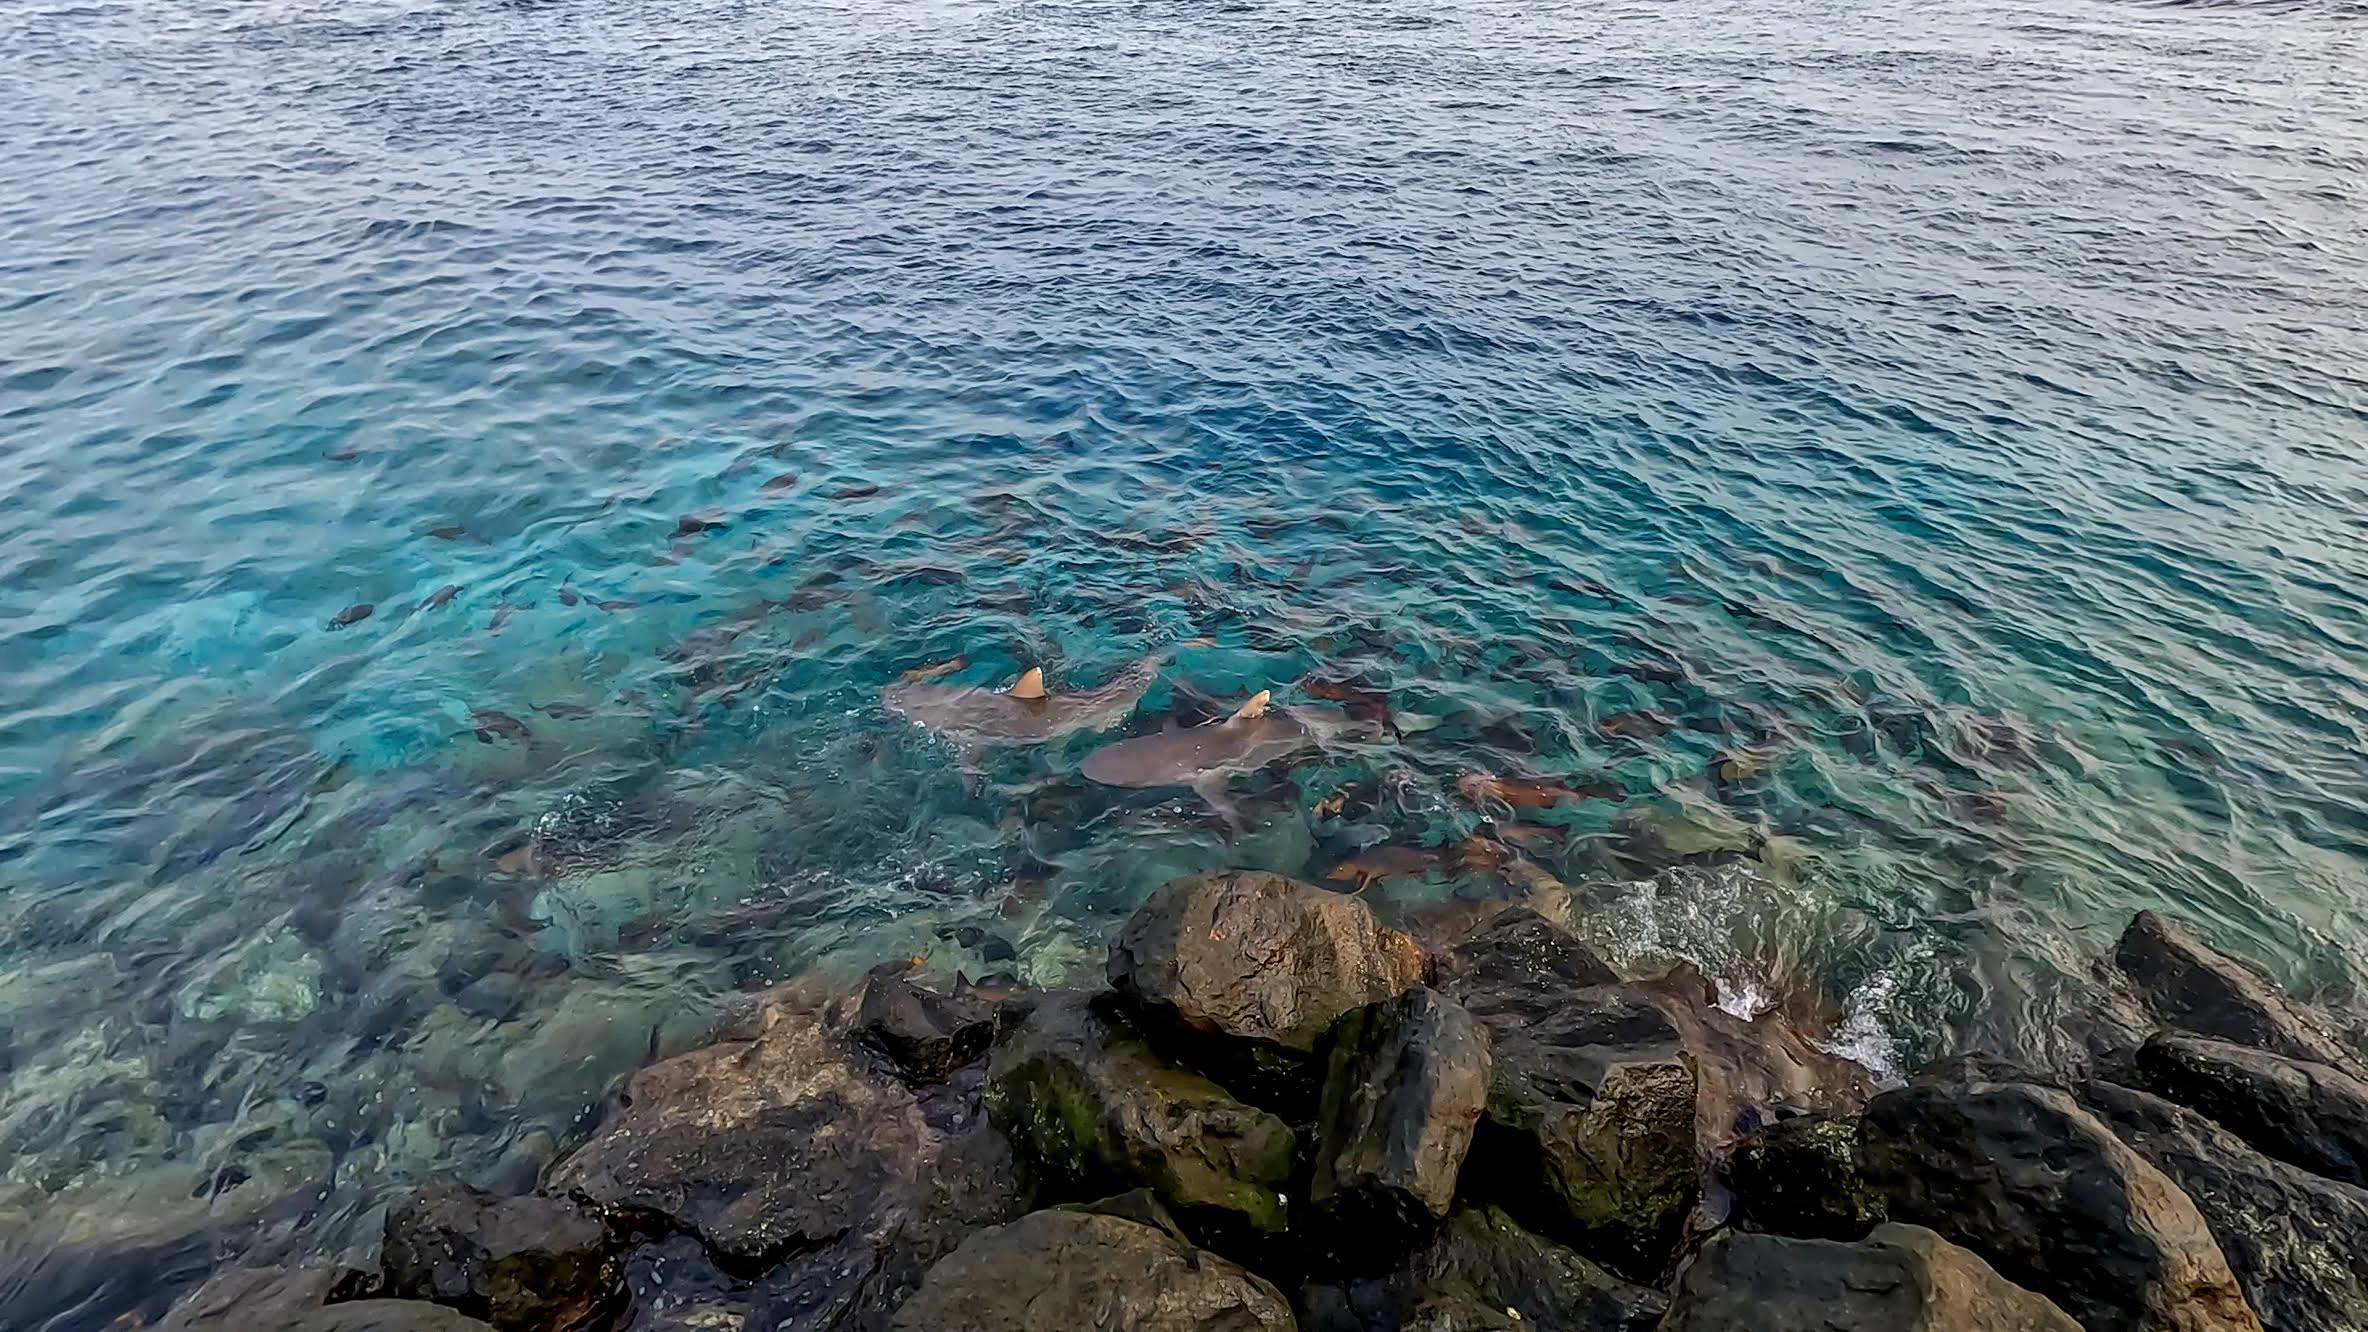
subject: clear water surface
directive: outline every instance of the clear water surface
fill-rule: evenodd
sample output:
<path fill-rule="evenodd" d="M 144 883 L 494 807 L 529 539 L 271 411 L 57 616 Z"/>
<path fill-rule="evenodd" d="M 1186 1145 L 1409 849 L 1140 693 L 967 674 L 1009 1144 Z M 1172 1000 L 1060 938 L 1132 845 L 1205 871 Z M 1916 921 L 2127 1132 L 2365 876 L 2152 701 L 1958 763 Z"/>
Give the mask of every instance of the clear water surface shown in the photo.
<path fill-rule="evenodd" d="M 10 1326 L 99 1328 L 217 1260 L 346 1252 L 390 1193 L 441 1168 L 513 1187 L 581 1132 L 614 1077 L 696 1037 L 729 997 L 807 968 L 918 954 L 936 975 L 1091 976 L 1110 925 L 1166 875 L 1229 861 L 1339 879 L 1424 925 L 1506 890 L 1488 847 L 1509 844 L 1572 886 L 1583 927 L 1631 963 L 1693 957 L 1741 993 L 1808 985 L 1835 1006 L 1835 1040 L 1884 1065 L 1952 1046 L 2046 1043 L 2094 953 L 2135 907 L 2167 904 L 2309 992 L 2345 998 L 2368 936 L 2368 28 L 2357 5 L 1875 0 L 717 3 L 713 0 L 13 0 L 0 15 L 0 1277 Z M 951 680 L 1093 683 L 1156 649 L 1175 653 L 1133 729 L 1199 718 L 1256 688 L 1321 707 L 1386 695 L 1396 724 L 1235 784 L 1238 835 L 1186 793 L 1101 791 L 1075 776 L 1093 737 L 988 756 L 980 773 L 879 706 L 899 673 L 963 657 Z M 1588 798 L 1507 810 L 1473 776 L 1558 778 Z"/>

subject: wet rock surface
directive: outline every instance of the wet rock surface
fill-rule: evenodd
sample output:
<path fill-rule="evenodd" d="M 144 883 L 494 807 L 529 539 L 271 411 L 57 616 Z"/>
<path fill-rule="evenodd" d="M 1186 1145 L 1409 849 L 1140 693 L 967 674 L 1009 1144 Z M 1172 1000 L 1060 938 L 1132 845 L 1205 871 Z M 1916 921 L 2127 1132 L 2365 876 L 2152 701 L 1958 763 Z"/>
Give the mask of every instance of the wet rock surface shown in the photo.
<path fill-rule="evenodd" d="M 1192 1038 L 1211 1057 L 1229 1053 L 1247 1062 L 1252 1073 L 1272 1078 L 1296 1075 L 1333 1022 L 1349 1010 L 1393 996 L 1423 981 L 1425 969 L 1422 953 L 1411 937 L 1382 925 L 1362 901 L 1266 872 L 1228 871 L 1190 876 L 1162 886 L 1129 918 L 1110 947 L 1108 983 L 1148 1017 Z"/>
<path fill-rule="evenodd" d="M 1638 989 L 1656 1004 L 1678 1032 L 1682 1047 L 1693 1057 L 1698 1079 L 1697 1132 L 1705 1147 L 1724 1147 L 1750 1126 L 1781 1114 L 1821 1113 L 1855 1115 L 1876 1090 L 1865 1067 L 1819 1047 L 1814 1025 L 1775 1006 L 1746 1018 L 1721 1006 L 1716 986 L 1690 965 L 1638 983 Z"/>
<path fill-rule="evenodd" d="M 2291 1058 L 2222 1041 L 2167 1031 L 2154 1036 L 2139 1050 L 2135 1069 L 2144 1089 L 2200 1112 L 2268 1156 L 2347 1184 L 2368 1185 L 2368 1084 L 2336 1065 Z"/>
<path fill-rule="evenodd" d="M 764 993 L 705 1046 L 645 1066 L 584 1143 L 553 1166 L 554 1134 L 526 1134 L 462 1182 L 439 1176 L 391 1210 L 369 1275 L 260 1267 L 228 1271 L 178 1304 L 163 1327 L 323 1332 L 864 1332 L 1020 1328 L 1445 1332 L 1929 1329 L 1933 1332 L 2211 1332 L 2368 1327 L 2368 1090 L 2351 1063 L 2285 1054 L 2333 1028 L 2166 922 L 2133 924 L 2103 1067 L 2149 1090 L 2099 1078 L 2071 1044 L 2048 1069 L 1964 1055 L 1870 1101 L 1866 1076 L 1818 1047 L 1819 996 L 1745 1017 L 1690 967 L 1630 982 L 1549 919 L 1496 901 L 1465 915 L 1469 936 L 1428 965 L 1359 903 L 1267 875 L 1204 874 L 1154 892 L 1111 955 L 1112 990 L 1029 994 L 1002 985 L 933 990 L 905 960 L 849 981 L 818 971 Z M 201 1241 L 269 1262 L 258 1240 L 300 1226 L 334 1149 L 296 1136 L 248 1151 L 235 1177 L 166 1164 L 61 1193 L 46 1204 L 76 1263 L 183 1262 Z M 668 1015 L 633 1008 L 629 1028 L 655 1052 Z M 2177 1027 L 2181 1015 L 2261 1040 L 2244 1045 Z M 461 1063 L 456 1076 L 514 1078 Z"/>
<path fill-rule="evenodd" d="M 2082 1102 L 2127 1144 L 2179 1185 L 2202 1214 L 2262 1323 L 2275 1332 L 2368 1327 L 2368 1191 L 2321 1177 L 2259 1153 L 2230 1132 L 2201 1115 L 2145 1092 L 2099 1081 L 2081 1089 Z"/>
<path fill-rule="evenodd" d="M 1319 1111 L 1309 1203 L 1323 1218 L 1334 1244 L 1373 1240 L 1386 1247 L 1419 1238 L 1448 1213 L 1471 1141 L 1487 1102 L 1491 1064 L 1487 1029 L 1459 1005 L 1428 988 L 1418 987 L 1391 999 L 1353 1011 L 1338 1020 L 1327 1039 L 1329 1057 Z"/>
<path fill-rule="evenodd" d="M 834 1012 L 785 997 L 758 1004 L 724 1041 L 653 1065 L 631 1080 L 618 1110 L 586 1144 L 553 1168 L 545 1191 L 597 1204 L 626 1226 L 695 1236 L 721 1270 L 750 1281 L 750 1325 L 824 1329 L 878 1329 L 931 1263 L 977 1226 L 998 1223 L 1025 1210 L 1026 1177 L 999 1134 L 981 1122 L 974 1087 L 949 1086 L 924 1100 L 857 1050 Z"/>
<path fill-rule="evenodd" d="M 2354 1053 L 2325 1020 L 2287 997 L 2257 970 L 2206 945 L 2185 926 L 2155 911 L 2138 914 L 2120 938 L 2113 960 L 2151 1012 L 2164 1025 L 2294 1058 L 2342 1065 L 2356 1062 Z"/>
<path fill-rule="evenodd" d="M 891 1061 L 910 1082 L 927 1083 L 942 1081 L 956 1069 L 983 1056 L 996 1023 L 996 1007 L 979 1000 L 934 992 L 912 981 L 909 962 L 892 962 L 875 969 L 866 976 L 855 1022 L 856 1039 Z"/>
<path fill-rule="evenodd" d="M 1748 1224 L 1784 1236 L 1845 1241 L 1859 1239 L 1884 1218 L 1883 1201 L 1861 1176 L 1857 1163 L 1858 1127 L 1854 1120 L 1822 1115 L 1805 1115 L 1770 1123 L 1743 1138 L 1735 1147 L 1728 1168 L 1738 1218 Z"/>
<path fill-rule="evenodd" d="M 1185 1214 L 1208 1214 L 1256 1232 L 1280 1232 L 1288 1221 L 1284 1195 L 1292 1170 L 1296 1136 L 1280 1118 L 1243 1102 L 1205 1077 L 1169 1063 L 1088 995 L 1067 993 L 1046 996 L 997 1048 L 989 1064 L 984 1102 L 990 1117 L 1061 1188 L 1078 1200 L 1142 1186 Z"/>
<path fill-rule="evenodd" d="M 1975 1254 L 1922 1227 L 1886 1223 L 1856 1243 L 1731 1233 L 1711 1241 L 1688 1270 L 1661 1332 L 2080 1332 L 2081 1324 L 2045 1298 L 2009 1282 Z"/>
<path fill-rule="evenodd" d="M 716 1268 L 698 1241 L 690 1236 L 674 1236 L 635 1247 L 622 1261 L 629 1302 L 616 1321 L 618 1332 L 743 1332 L 749 1309 L 749 1285 Z"/>
<path fill-rule="evenodd" d="M 1104 1332 L 1289 1332 L 1295 1325 L 1287 1303 L 1275 1288 L 1242 1268 L 1138 1222 L 1114 1216 L 1055 1210 L 1033 1213 L 1013 1223 L 977 1232 L 931 1269 L 913 1297 L 898 1312 L 892 1326 L 899 1332 L 1043 1332 L 1053 1329 L 1100 1329 Z"/>
<path fill-rule="evenodd" d="M 432 1301 L 481 1319 L 506 1332 L 571 1332 L 599 1325 L 625 1295 L 609 1230 L 601 1220 L 567 1199 L 538 1196 L 497 1198 L 445 1177 L 420 1189 L 389 1212 L 382 1251 L 385 1293 L 396 1297 Z"/>
<path fill-rule="evenodd" d="M 1454 1212 L 1432 1240 L 1389 1274 L 1306 1286 L 1299 1302 L 1304 1332 L 1353 1332 L 1392 1327 L 1492 1327 L 1564 1329 L 1568 1332 L 1642 1332 L 1657 1325 L 1669 1303 L 1658 1291 L 1624 1280 L 1573 1251 L 1524 1229 L 1498 1207 L 1467 1207 Z"/>
<path fill-rule="evenodd" d="M 912 1191 L 929 1136 L 913 1097 L 867 1070 L 827 1033 L 819 1015 L 784 1007 L 766 1012 L 754 1039 L 718 1043 L 654 1064 L 631 1079 L 616 1113 L 589 1142 L 555 1166 L 548 1187 L 627 1215 L 645 1214 L 699 1235 L 722 1260 L 761 1265 L 786 1250 L 815 1248 L 879 1220 L 880 1200 Z"/>
<path fill-rule="evenodd" d="M 2260 1326 L 2203 1218 L 2184 1192 L 2060 1089 L 1987 1080 L 1988 1070 L 1963 1066 L 1938 1070 L 1871 1102 L 1860 1129 L 1860 1166 L 1893 1220 L 1926 1226 L 1980 1254 L 2008 1279 L 2055 1300 L 2090 1332 L 2240 1332 Z"/>
<path fill-rule="evenodd" d="M 1676 1029 L 1649 996 L 1629 985 L 1597 983 L 1568 988 L 1568 979 L 1608 974 L 1608 969 L 1574 939 L 1526 911 L 1507 912 L 1449 956 L 1443 967 L 1442 987 L 1490 1030 L 1493 1059 L 1489 1099 L 1470 1168 L 1507 1192 L 1506 1203 L 1527 1225 L 1591 1254 L 1633 1280 L 1658 1280 L 1673 1259 L 1680 1227 L 1699 1190 L 1695 1070 Z"/>

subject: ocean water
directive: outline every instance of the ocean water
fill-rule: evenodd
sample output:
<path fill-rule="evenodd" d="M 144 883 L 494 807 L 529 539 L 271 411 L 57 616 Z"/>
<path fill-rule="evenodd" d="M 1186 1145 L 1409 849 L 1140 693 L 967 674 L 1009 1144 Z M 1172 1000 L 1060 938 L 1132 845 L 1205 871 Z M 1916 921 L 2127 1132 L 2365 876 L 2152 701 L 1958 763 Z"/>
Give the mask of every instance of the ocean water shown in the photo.
<path fill-rule="evenodd" d="M 0 18 L 0 1044 L 0 1323 L 67 1330 L 149 1311 L 210 1264 L 351 1253 L 389 1195 L 439 1169 L 523 1188 L 633 1066 L 694 1041 L 731 996 L 803 971 L 915 955 L 935 977 L 1090 978 L 1113 922 L 1169 874 L 1233 863 L 1328 880 L 1424 927 L 1503 894 L 1511 851 L 1568 884 L 1578 925 L 1624 962 L 1698 961 L 1746 1008 L 1802 986 L 1831 1003 L 1835 1042 L 1882 1068 L 1957 1047 L 2044 1048 L 2129 912 L 2167 906 L 2306 992 L 2347 1003 L 2368 955 L 2368 15 L 2355 5 L 1849 0 L 738 4 L 495 0 L 12 0 Z M 1128 730 L 1203 720 L 1258 689 L 1369 724 L 1233 786 L 1230 822 L 1184 791 L 1105 791 L 1076 775 L 1100 735 L 968 758 L 882 709 L 882 688 L 921 667 L 987 686 L 1041 663 L 1056 685 L 1093 685 L 1153 651 L 1169 662 Z M 1553 778 L 1584 796 L 1533 809 L 1490 798 L 1486 778 Z"/>

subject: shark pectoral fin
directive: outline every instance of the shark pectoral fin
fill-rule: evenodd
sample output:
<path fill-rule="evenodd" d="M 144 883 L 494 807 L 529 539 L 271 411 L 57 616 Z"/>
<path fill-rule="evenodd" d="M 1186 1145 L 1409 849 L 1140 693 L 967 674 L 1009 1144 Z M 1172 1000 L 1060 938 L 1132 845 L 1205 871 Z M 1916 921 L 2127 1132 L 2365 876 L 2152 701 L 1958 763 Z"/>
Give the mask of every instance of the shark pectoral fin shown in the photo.
<path fill-rule="evenodd" d="M 1250 698 L 1229 720 L 1236 722 L 1251 720 L 1264 716 L 1270 703 L 1271 691 L 1262 690 Z"/>
<path fill-rule="evenodd" d="M 1047 696 L 1042 669 L 1038 667 L 1032 667 L 1021 675 L 1005 692 L 1008 697 L 1027 701 L 1042 700 Z"/>
<path fill-rule="evenodd" d="M 1191 780 L 1191 788 L 1205 804 L 1220 816 L 1230 832 L 1239 833 L 1246 829 L 1246 821 L 1240 809 L 1231 799 L 1228 792 L 1230 775 L 1222 770 L 1202 772 Z"/>

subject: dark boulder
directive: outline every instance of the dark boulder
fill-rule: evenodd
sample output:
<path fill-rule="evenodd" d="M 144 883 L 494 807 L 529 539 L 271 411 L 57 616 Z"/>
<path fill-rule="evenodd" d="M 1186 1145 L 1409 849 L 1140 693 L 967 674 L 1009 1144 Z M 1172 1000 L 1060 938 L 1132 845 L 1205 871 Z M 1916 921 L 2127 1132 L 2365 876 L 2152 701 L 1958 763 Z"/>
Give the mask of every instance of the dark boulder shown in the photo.
<path fill-rule="evenodd" d="M 677 1234 L 641 1245 L 628 1253 L 623 1263 L 630 1302 L 615 1324 L 615 1332 L 744 1332 L 749 1303 L 748 1284 L 716 1268 L 696 1238 Z"/>
<path fill-rule="evenodd" d="M 435 1302 L 488 1322 L 503 1332 L 569 1332 L 598 1323 L 623 1300 L 624 1290 L 616 1246 L 602 1221 L 567 1199 L 534 1196 L 502 1198 L 477 1191 L 448 1177 L 431 1181 L 389 1210 L 382 1245 L 383 1289 L 390 1296 Z"/>
<path fill-rule="evenodd" d="M 1491 1065 L 1488 1031 L 1462 1007 L 1427 988 L 1418 987 L 1391 999 L 1349 1012 L 1333 1027 L 1318 1118 L 1310 1205 L 1324 1217 L 1336 1247 L 1377 1243 L 1385 1248 L 1421 1238 L 1449 1213 L 1463 1163 L 1487 1100 Z"/>
<path fill-rule="evenodd" d="M 2007 1281 L 1975 1254 L 1922 1227 L 1886 1223 L 1856 1243 L 1733 1233 L 1712 1240 L 1688 1269 L 1661 1332 L 2081 1332 L 2081 1325 L 2050 1300 Z"/>
<path fill-rule="evenodd" d="M 894 1228 L 886 1233 L 857 1232 L 818 1249 L 799 1252 L 764 1274 L 751 1293 L 748 1327 L 788 1332 L 869 1332 L 884 1328 L 897 1306 L 918 1284 L 930 1265 L 978 1228 L 1010 1221 L 1028 1209 L 1027 1175 L 1007 1139 L 977 1113 L 967 1129 L 950 1130 L 930 1160 L 923 1180 L 914 1194 L 890 1202 L 885 1210 Z"/>
<path fill-rule="evenodd" d="M 2094 1083 L 2082 1089 L 2081 1100 L 2131 1148 L 2178 1184 L 2199 1209 L 2263 1324 L 2274 1332 L 2322 1332 L 2327 1329 L 2368 1328 L 2368 1190 L 2338 1183 L 2265 1156 L 2200 1115 L 2147 1093 L 2106 1083 Z"/>
<path fill-rule="evenodd" d="M 1506 1204 L 1523 1222 L 1638 1281 L 1658 1281 L 1674 1260 L 1683 1222 L 1699 1191 L 1700 1163 L 1695 1137 L 1697 1077 L 1677 1031 L 1652 998 L 1631 986 L 1597 981 L 1572 987 L 1569 979 L 1609 974 L 1578 942 L 1528 911 L 1511 911 L 1455 950 L 1444 963 L 1442 988 L 1489 1028 L 1493 1059 L 1488 1104 L 1465 1177 L 1467 1193 Z"/>
<path fill-rule="evenodd" d="M 1530 1332 L 1638 1332 L 1656 1326 L 1669 1301 L 1657 1291 L 1627 1282 L 1571 1250 L 1525 1230 L 1497 1207 L 1465 1207 L 1454 1212 L 1431 1241 L 1386 1276 L 1307 1286 L 1301 1296 L 1301 1324 L 1306 1332 L 1366 1332 L 1370 1329 L 1455 1329 L 1512 1328 Z"/>
<path fill-rule="evenodd" d="M 2207 946 L 2181 925 L 2154 911 L 2140 912 L 2121 937 L 2113 959 L 2141 998 L 2162 1024 L 2299 1059 L 2343 1065 L 2356 1063 L 2353 1053 L 2322 1018 L 2289 999 L 2258 971 Z"/>
<path fill-rule="evenodd" d="M 1727 1171 L 1739 1221 L 1784 1236 L 1845 1241 L 1858 1240 L 1884 1218 L 1881 1199 L 1865 1182 L 1857 1166 L 1857 1122 L 1823 1115 L 1804 1115 L 1769 1123 L 1737 1142 Z"/>
<path fill-rule="evenodd" d="M 1484 969 L 1488 985 L 1525 994 L 1619 984 L 1620 976 L 1573 935 L 1528 907 L 1500 911 L 1458 946 L 1450 965 L 1460 974 Z"/>
<path fill-rule="evenodd" d="M 1860 1127 L 1860 1166 L 1893 1220 L 1926 1226 L 1984 1256 L 2005 1278 L 2055 1300 L 2090 1332 L 2246 1332 L 2259 1326 L 2230 1267 L 2192 1200 L 2060 1089 L 1985 1080 L 1983 1069 L 1945 1067 L 1872 1101 Z"/>
<path fill-rule="evenodd" d="M 926 1268 L 972 1226 L 1005 1220 L 1025 1209 L 1024 1174 L 1014 1168 L 1008 1147 L 955 1086 L 925 1102 L 857 1051 L 835 1009 L 784 991 L 764 998 L 725 1040 L 652 1065 L 633 1077 L 614 1112 L 589 1141 L 552 1169 L 546 1188 L 591 1202 L 630 1224 L 696 1235 L 723 1269 L 745 1278 L 762 1274 L 775 1306 L 795 1312 L 799 1330 L 878 1328 Z"/>
<path fill-rule="evenodd" d="M 1189 1217 L 1260 1232 L 1281 1232 L 1286 1223 L 1284 1195 L 1293 1166 L 1294 1134 L 1278 1117 L 1243 1102 L 1209 1079 L 1165 1063 L 1149 1045 L 1081 994 L 1049 994 L 997 1047 L 989 1062 L 985 1092 L 986 1113 L 1039 1166 L 1051 1188 L 1079 1200 L 1146 1186 Z"/>
<path fill-rule="evenodd" d="M 1131 915 L 1110 947 L 1109 983 L 1162 1031 L 1184 1037 L 1187 1050 L 1221 1077 L 1235 1072 L 1263 1087 L 1283 1088 L 1307 1071 L 1319 1039 L 1343 1013 L 1403 992 L 1424 980 L 1425 960 L 1412 937 L 1381 925 L 1363 901 L 1269 873 L 1226 870 L 1181 878 L 1159 888 Z"/>
<path fill-rule="evenodd" d="M 854 1026 L 856 1039 L 890 1060 L 908 1081 L 925 1084 L 943 1081 L 955 1070 L 984 1055 L 995 1025 L 996 1008 L 978 999 L 937 993 L 917 986 L 909 977 L 910 965 L 899 960 L 874 969 L 865 979 Z"/>
<path fill-rule="evenodd" d="M 2164 1031 L 2151 1039 L 2139 1050 L 2135 1068 L 2144 1088 L 2206 1115 L 2266 1155 L 2345 1183 L 2368 1186 L 2368 1084 L 2338 1066 L 2293 1058 L 2207 1038 Z"/>
<path fill-rule="evenodd" d="M 1102 1332 L 1292 1332 L 1294 1323 L 1286 1301 L 1270 1284 L 1216 1255 L 1195 1249 L 1158 1229 L 1116 1216 L 1051 1209 L 978 1232 L 930 1269 L 917 1291 L 894 1316 L 896 1332 L 1051 1332 L 1074 1329 Z"/>

